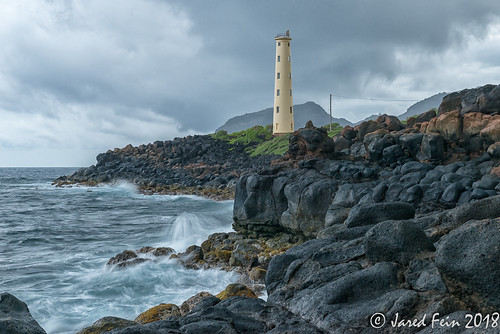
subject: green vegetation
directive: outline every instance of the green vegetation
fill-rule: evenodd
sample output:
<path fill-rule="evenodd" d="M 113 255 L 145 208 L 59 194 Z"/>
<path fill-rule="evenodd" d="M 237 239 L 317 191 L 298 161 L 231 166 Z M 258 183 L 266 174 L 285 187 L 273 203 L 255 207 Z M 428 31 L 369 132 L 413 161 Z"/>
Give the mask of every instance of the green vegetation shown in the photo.
<path fill-rule="evenodd" d="M 242 145 L 247 146 L 246 150 L 251 156 L 266 155 L 282 155 L 288 150 L 288 136 L 279 136 L 273 137 L 272 132 L 272 125 L 265 126 L 267 127 L 259 126 L 255 126 L 249 129 L 229 134 L 225 131 L 219 131 L 211 136 L 215 139 L 224 140 L 235 145 Z"/>
<path fill-rule="evenodd" d="M 264 126 L 255 126 L 249 129 L 229 134 L 223 130 L 211 135 L 215 139 L 224 140 L 234 145 L 244 145 L 248 154 L 253 157 L 261 155 L 284 155 L 288 149 L 289 139 L 289 135 L 283 135 L 273 136 L 272 131 L 272 125 Z M 332 123 L 332 131 L 329 131 L 329 125 L 325 125 L 324 128 L 328 130 L 328 135 L 332 137 L 339 133 L 343 128 L 337 123 Z"/>
<path fill-rule="evenodd" d="M 322 127 L 326 129 L 327 129 L 329 138 L 330 137 L 332 137 L 336 135 L 342 131 L 343 127 L 338 124 L 340 123 L 332 123 L 332 129 L 330 132 L 330 125 L 328 124 Z"/>
<path fill-rule="evenodd" d="M 225 140 L 232 144 L 250 145 L 254 145 L 272 139 L 272 129 L 270 125 L 265 127 L 261 126 L 255 126 L 251 128 L 237 132 L 229 134 L 223 130 L 216 133 L 211 136 L 215 139 Z"/>
<path fill-rule="evenodd" d="M 281 135 L 273 138 L 258 145 L 254 148 L 248 151 L 250 154 L 250 156 L 267 155 L 281 155 L 285 154 L 288 149 L 289 139 L 289 135 Z"/>

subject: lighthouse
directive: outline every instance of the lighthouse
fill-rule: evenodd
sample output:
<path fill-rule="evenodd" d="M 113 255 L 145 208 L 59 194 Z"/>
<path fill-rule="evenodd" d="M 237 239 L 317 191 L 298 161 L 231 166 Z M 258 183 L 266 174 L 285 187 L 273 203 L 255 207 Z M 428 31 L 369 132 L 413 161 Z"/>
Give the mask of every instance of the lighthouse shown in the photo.
<path fill-rule="evenodd" d="M 291 60 L 291 40 L 289 30 L 284 33 L 280 33 L 275 38 L 276 45 L 275 74 L 274 106 L 273 111 L 273 134 L 282 134 L 294 132 L 293 102 L 292 87 Z"/>

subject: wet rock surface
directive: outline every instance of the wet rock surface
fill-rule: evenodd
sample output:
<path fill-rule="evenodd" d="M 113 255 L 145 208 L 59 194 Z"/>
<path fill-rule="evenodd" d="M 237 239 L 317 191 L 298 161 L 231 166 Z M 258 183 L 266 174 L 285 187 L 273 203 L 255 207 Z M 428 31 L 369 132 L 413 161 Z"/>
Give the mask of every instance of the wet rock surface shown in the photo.
<path fill-rule="evenodd" d="M 31 315 L 26 304 L 9 293 L 0 293 L 0 333 L 3 334 L 47 334 Z"/>

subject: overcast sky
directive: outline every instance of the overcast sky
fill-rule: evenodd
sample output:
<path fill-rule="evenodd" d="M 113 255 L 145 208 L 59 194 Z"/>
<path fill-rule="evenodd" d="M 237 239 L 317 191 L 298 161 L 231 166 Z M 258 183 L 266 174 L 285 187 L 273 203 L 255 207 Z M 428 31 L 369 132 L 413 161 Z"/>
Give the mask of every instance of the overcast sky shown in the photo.
<path fill-rule="evenodd" d="M 273 102 L 275 35 L 290 29 L 292 40 L 292 61 L 294 104 L 315 101 L 328 111 L 330 93 L 334 93 L 334 115 L 356 121 L 375 113 L 401 114 L 414 102 L 375 101 L 348 99 L 339 96 L 393 100 L 420 100 L 440 92 L 450 92 L 500 81 L 500 1 L 494 0 L 345 1 L 241 0 L 179 0 L 175 1 L 159 0 L 0 0 L 0 166 L 87 166 L 95 163 L 95 155 L 108 149 L 199 133 L 210 133 L 231 117 L 271 107 Z"/>

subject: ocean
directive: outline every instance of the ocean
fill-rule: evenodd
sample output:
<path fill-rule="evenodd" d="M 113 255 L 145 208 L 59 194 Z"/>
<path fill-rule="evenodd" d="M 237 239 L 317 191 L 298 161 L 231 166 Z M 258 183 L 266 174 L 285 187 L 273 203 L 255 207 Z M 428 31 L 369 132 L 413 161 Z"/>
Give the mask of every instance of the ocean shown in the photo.
<path fill-rule="evenodd" d="M 201 243 L 210 233 L 231 231 L 233 201 L 217 202 L 193 196 L 141 195 L 132 184 L 123 182 L 108 186 L 58 188 L 50 184 L 58 176 L 71 174 L 77 168 L 0 168 L 0 292 L 8 292 L 27 303 L 32 315 L 49 334 L 74 333 L 105 316 L 116 316 L 132 320 L 142 312 L 161 303 L 173 303 L 178 305 L 191 296 L 201 291 L 207 291 L 215 295 L 238 278 L 236 274 L 215 270 L 190 270 L 179 265 L 176 261 L 165 258 L 122 269 L 106 267 L 107 260 L 124 250 L 135 250 L 144 246 L 171 247 L 179 252 L 191 245 Z"/>

